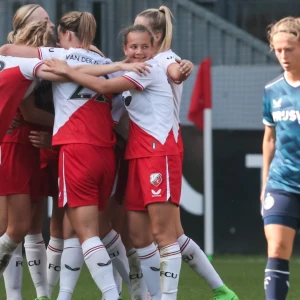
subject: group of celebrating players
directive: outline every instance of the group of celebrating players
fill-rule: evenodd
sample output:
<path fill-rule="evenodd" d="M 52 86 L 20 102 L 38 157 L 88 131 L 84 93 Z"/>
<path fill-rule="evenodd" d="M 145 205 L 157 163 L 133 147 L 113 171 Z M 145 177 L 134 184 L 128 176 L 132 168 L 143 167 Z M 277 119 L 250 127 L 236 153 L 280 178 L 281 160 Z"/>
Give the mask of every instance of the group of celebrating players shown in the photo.
<path fill-rule="evenodd" d="M 122 30 L 125 61 L 114 63 L 92 44 L 96 30 L 96 22 L 91 13 L 72 11 L 62 17 L 57 28 L 58 45 L 53 31 L 54 26 L 45 10 L 40 5 L 24 5 L 14 14 L 13 30 L 8 36 L 9 43 L 0 48 L 0 87 L 1 91 L 0 112 L 0 232 L 0 276 L 4 276 L 7 300 L 21 300 L 22 246 L 23 240 L 30 273 L 36 289 L 37 299 L 50 299 L 54 288 L 60 280 L 58 300 L 71 300 L 84 261 L 105 300 L 121 300 L 122 282 L 127 286 L 131 299 L 176 300 L 182 259 L 207 282 L 213 292 L 213 300 L 238 300 L 238 296 L 224 284 L 198 245 L 185 235 L 181 224 L 179 206 L 181 190 L 183 151 L 179 114 L 183 83 L 193 71 L 193 64 L 187 60 L 182 60 L 171 50 L 172 32 L 172 14 L 166 6 L 145 10 L 137 15 L 133 25 Z M 266 86 L 264 101 L 264 122 L 266 126 L 264 142 L 264 180 L 262 196 L 266 237 L 268 241 L 268 262 L 265 281 L 266 299 L 285 299 L 288 289 L 288 265 L 300 211 L 298 202 L 299 184 L 294 180 L 297 169 L 297 148 L 291 151 L 293 145 L 299 145 L 293 121 L 298 120 L 293 97 L 299 93 L 299 81 L 296 56 L 299 50 L 300 23 L 297 18 L 285 18 L 272 26 L 269 33 L 270 43 L 285 71 L 284 75 Z M 46 250 L 41 232 L 45 199 L 52 195 L 54 202 L 50 230 L 50 240 Z M 291 107 L 290 114 L 278 112 L 283 107 Z M 282 134 L 291 131 L 287 143 Z M 277 197 L 286 201 L 277 201 Z"/>
<path fill-rule="evenodd" d="M 127 286 L 131 299 L 176 299 L 182 259 L 198 274 L 205 279 L 213 291 L 213 299 L 230 300 L 239 298 L 222 281 L 198 245 L 185 235 L 181 225 L 179 205 L 181 191 L 183 148 L 180 129 L 179 112 L 183 82 L 192 73 L 193 65 L 190 61 L 182 60 L 171 50 L 172 30 L 172 14 L 165 5 L 157 9 L 148 9 L 138 14 L 133 25 L 122 30 L 125 61 L 114 63 L 103 55 L 92 43 L 96 30 L 96 21 L 90 13 L 73 11 L 64 15 L 57 26 L 58 44 L 53 33 L 54 26 L 45 10 L 40 5 L 24 5 L 14 14 L 13 25 L 14 29 L 8 36 L 9 43 L 0 47 L 0 89 L 6 92 L 1 94 L 0 115 L 1 120 L 0 133 L 1 146 L 0 151 L 0 192 L 1 200 L 0 275 L 4 276 L 7 299 L 21 300 L 22 262 L 22 244 L 23 240 L 29 270 L 36 289 L 37 299 L 49 299 L 60 278 L 58 300 L 71 299 L 84 261 L 105 300 L 116 300 L 121 298 L 122 282 Z M 44 202 L 47 196 L 53 196 L 54 202 L 50 230 L 50 240 L 46 250 L 41 232 Z"/>

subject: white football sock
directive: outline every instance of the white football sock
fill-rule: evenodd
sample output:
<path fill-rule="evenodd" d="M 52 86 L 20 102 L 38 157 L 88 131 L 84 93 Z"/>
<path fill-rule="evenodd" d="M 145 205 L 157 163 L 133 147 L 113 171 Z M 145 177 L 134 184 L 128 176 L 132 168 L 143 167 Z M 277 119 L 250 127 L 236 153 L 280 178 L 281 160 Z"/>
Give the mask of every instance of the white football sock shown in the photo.
<path fill-rule="evenodd" d="M 133 299 L 146 299 L 148 291 L 147 286 L 143 277 L 143 273 L 142 273 L 140 261 L 137 254 L 136 249 L 133 248 L 127 252 L 127 256 L 129 264 L 130 271 L 129 276 L 130 276 L 131 294 Z"/>
<path fill-rule="evenodd" d="M 61 267 L 61 258 L 64 246 L 64 241 L 65 240 L 52 237 L 50 237 L 50 240 L 47 249 L 47 274 L 48 294 L 50 298 L 55 287 L 59 279 Z"/>
<path fill-rule="evenodd" d="M 125 247 L 122 242 L 120 236 L 116 231 L 112 230 L 102 239 L 102 241 L 112 261 L 113 266 L 115 267 L 125 283 L 130 290 L 129 268 L 129 265 Z"/>
<path fill-rule="evenodd" d="M 25 237 L 25 241 L 24 245 L 26 256 L 27 262 L 31 276 L 32 280 L 36 290 L 37 298 L 44 296 L 48 296 L 47 287 L 47 258 L 45 244 L 41 233 L 39 234 L 32 234 L 34 235 L 29 234 Z"/>
<path fill-rule="evenodd" d="M 115 300 L 119 297 L 115 282 L 114 283 L 112 264 L 111 260 L 104 246 L 99 237 L 92 237 L 83 242 L 82 246 L 82 250 L 84 255 L 85 262 L 94 280 L 98 287 L 101 291 L 105 300 Z"/>
<path fill-rule="evenodd" d="M 183 261 L 187 263 L 191 268 L 207 282 L 211 289 L 215 289 L 220 287 L 224 285 L 224 284 L 220 277 L 211 264 L 205 254 L 197 244 L 190 238 L 183 234 L 183 235 L 179 237 L 178 242 L 182 253 L 182 257 Z"/>
<path fill-rule="evenodd" d="M 61 259 L 60 283 L 60 289 L 59 294 L 57 300 L 71 300 L 75 287 L 80 275 L 84 261 L 84 259 L 81 246 L 78 238 L 73 238 L 64 240 L 64 247 Z"/>
<path fill-rule="evenodd" d="M 22 244 L 23 243 L 20 243 L 12 254 L 12 257 L 9 264 L 6 269 L 3 275 L 4 275 L 5 286 L 6 294 L 6 300 L 22 300 L 21 292 L 22 286 L 23 265 Z"/>
<path fill-rule="evenodd" d="M 143 277 L 145 281 L 149 292 L 153 300 L 161 299 L 161 295 L 160 272 L 160 257 L 159 252 L 157 248 L 153 242 L 152 244 L 146 247 L 137 249 L 136 250 L 140 261 Z"/>
<path fill-rule="evenodd" d="M 8 265 L 11 258 L 12 254 L 15 250 L 17 248 L 18 244 L 12 241 L 10 237 L 5 233 L 0 238 L 0 278 L 2 277 L 3 273 Z"/>
<path fill-rule="evenodd" d="M 178 285 L 182 258 L 179 246 L 177 242 L 176 243 L 166 246 L 160 249 L 161 265 L 161 278 L 162 300 L 176 300 L 177 298 Z"/>
<path fill-rule="evenodd" d="M 119 296 L 121 296 L 122 292 L 122 278 L 115 267 L 113 267 L 113 274 L 114 278 L 117 288 Z"/>

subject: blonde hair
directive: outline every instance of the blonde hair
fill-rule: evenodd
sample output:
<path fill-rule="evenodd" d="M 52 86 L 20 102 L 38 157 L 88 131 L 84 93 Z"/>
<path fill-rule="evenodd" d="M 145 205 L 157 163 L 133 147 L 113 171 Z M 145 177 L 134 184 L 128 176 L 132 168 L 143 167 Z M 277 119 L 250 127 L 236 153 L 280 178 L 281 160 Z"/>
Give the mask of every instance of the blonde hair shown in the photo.
<path fill-rule="evenodd" d="M 30 17 L 34 11 L 40 7 L 42 6 L 35 4 L 27 4 L 29 5 L 25 5 L 19 8 L 14 15 L 13 20 L 13 31 L 9 32 L 7 39 L 8 43 L 14 43 L 15 37 L 18 32 L 18 30 L 22 29 L 27 23 L 29 21 Z"/>
<path fill-rule="evenodd" d="M 288 33 L 293 35 L 298 39 L 296 40 L 300 41 L 300 18 L 293 17 L 289 16 L 282 19 L 275 23 L 269 25 L 268 28 L 268 39 L 270 44 L 270 48 L 273 49 L 273 39 L 275 34 L 283 32 L 284 33 Z"/>
<path fill-rule="evenodd" d="M 42 20 L 44 21 L 37 21 L 29 23 L 24 27 L 22 29 L 18 30 L 17 34 L 14 37 L 14 44 L 17 45 L 25 45 L 35 47 L 41 47 L 49 45 L 49 41 L 51 40 L 51 34 L 48 30 L 48 24 L 47 20 Z"/>
<path fill-rule="evenodd" d="M 61 19 L 59 25 L 59 31 L 64 33 L 68 30 L 74 32 L 77 37 L 81 43 L 84 49 L 89 49 L 89 48 L 93 41 L 96 33 L 96 21 L 92 14 L 85 12 L 81 12 L 73 11 L 64 15 Z"/>
<path fill-rule="evenodd" d="M 172 18 L 174 18 L 169 8 L 165 6 L 162 6 L 158 9 L 149 9 L 145 10 L 137 15 L 137 17 L 142 17 L 146 18 L 149 22 L 150 28 L 153 33 L 160 33 L 163 35 L 158 43 L 159 46 L 158 53 L 163 52 L 171 48 L 172 36 L 172 28 L 173 30 L 172 22 Z"/>

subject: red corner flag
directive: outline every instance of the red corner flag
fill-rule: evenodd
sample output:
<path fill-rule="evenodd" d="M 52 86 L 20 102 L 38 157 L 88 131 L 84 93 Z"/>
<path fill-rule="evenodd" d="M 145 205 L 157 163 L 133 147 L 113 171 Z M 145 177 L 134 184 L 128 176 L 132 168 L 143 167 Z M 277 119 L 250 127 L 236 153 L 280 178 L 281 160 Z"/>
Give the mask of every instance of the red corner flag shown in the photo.
<path fill-rule="evenodd" d="M 204 109 L 211 108 L 212 106 L 211 78 L 211 58 L 207 58 L 201 62 L 199 66 L 196 78 L 192 95 L 189 108 L 188 115 L 188 120 L 192 121 L 197 127 L 203 130 L 204 120 Z"/>

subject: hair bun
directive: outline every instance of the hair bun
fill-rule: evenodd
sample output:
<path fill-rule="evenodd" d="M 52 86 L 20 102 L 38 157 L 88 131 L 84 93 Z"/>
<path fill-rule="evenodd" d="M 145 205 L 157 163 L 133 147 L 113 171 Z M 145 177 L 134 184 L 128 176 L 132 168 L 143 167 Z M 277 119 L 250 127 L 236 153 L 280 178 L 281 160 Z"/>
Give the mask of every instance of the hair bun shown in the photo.
<path fill-rule="evenodd" d="M 161 6 L 158 10 L 163 13 L 165 13 L 165 6 Z"/>

